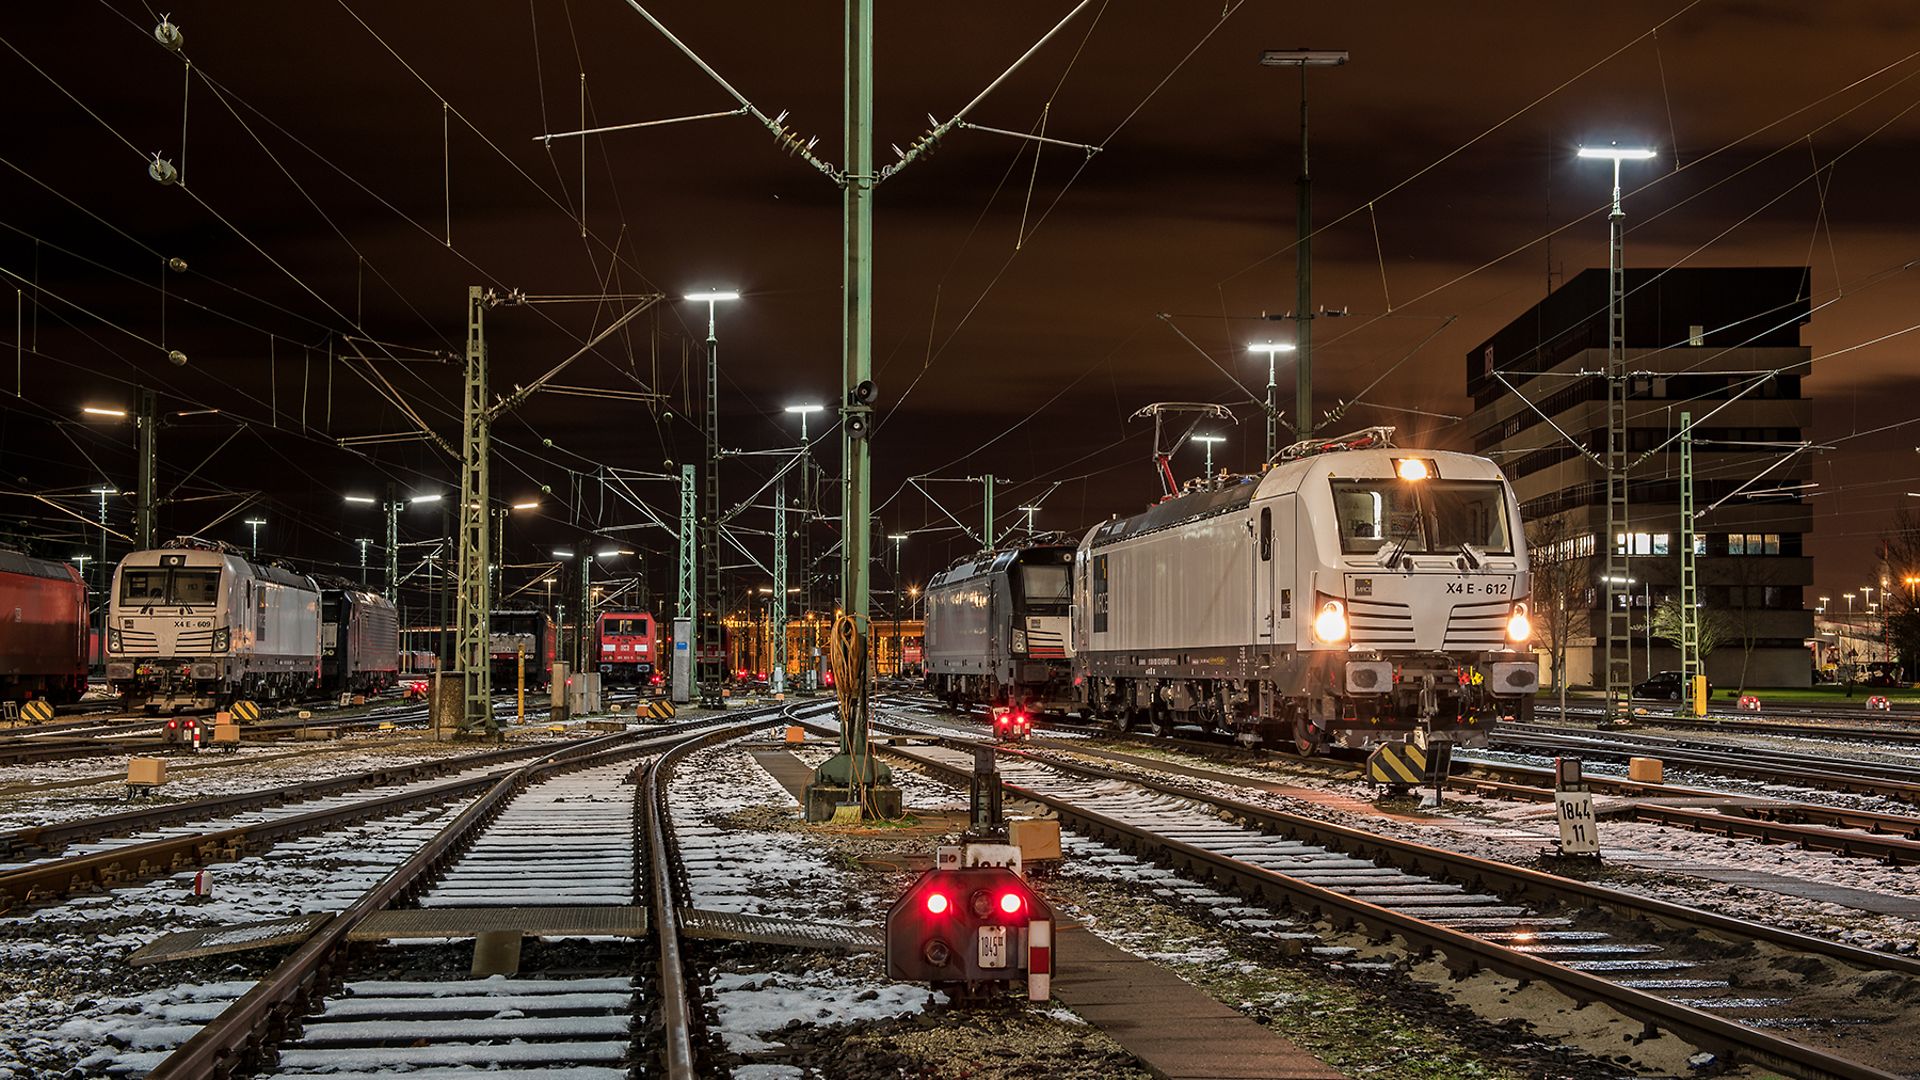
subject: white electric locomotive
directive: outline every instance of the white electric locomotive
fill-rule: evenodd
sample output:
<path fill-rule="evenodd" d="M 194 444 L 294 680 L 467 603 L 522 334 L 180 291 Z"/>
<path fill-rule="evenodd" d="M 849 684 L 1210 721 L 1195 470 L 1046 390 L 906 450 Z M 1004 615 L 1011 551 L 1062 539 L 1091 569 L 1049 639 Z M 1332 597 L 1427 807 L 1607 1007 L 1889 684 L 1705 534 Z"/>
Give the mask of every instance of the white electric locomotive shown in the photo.
<path fill-rule="evenodd" d="M 320 676 L 321 594 L 311 578 L 279 567 L 252 562 L 226 545 L 182 538 L 157 549 L 131 552 L 115 571 L 107 632 L 107 674 L 111 686 L 129 708 L 204 709 L 222 706 L 239 697 L 271 700 L 312 694 Z"/>
<path fill-rule="evenodd" d="M 1499 468 L 1488 459 L 1459 452 L 1393 450 L 1390 428 L 1375 428 L 1341 438 L 1298 444 L 1262 475 L 1206 482 L 1139 515 L 1105 522 L 1086 533 L 1075 560 L 1075 668 L 1079 706 L 1128 726 L 1145 721 L 1163 729 L 1180 722 L 1232 730 L 1251 740 L 1290 743 L 1304 754 L 1326 747 L 1367 748 L 1421 734 L 1474 746 L 1500 717 L 1528 716 L 1539 673 L 1529 650 L 1529 570 L 1517 501 Z"/>

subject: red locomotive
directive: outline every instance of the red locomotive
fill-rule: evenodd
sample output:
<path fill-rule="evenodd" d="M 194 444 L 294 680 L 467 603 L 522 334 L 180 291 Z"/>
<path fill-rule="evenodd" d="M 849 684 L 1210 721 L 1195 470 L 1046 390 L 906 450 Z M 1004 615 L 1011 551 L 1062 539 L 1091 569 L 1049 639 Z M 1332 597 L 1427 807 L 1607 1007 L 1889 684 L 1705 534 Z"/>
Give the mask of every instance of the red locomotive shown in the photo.
<path fill-rule="evenodd" d="M 609 684 L 626 683 L 644 685 L 660 681 L 658 663 L 660 635 L 654 618 L 648 612 L 609 612 L 601 615 L 598 622 L 599 668 L 605 682 Z"/>
<path fill-rule="evenodd" d="M 12 550 L 0 550 L 0 700 L 15 701 L 42 698 L 58 704 L 78 701 L 87 688 L 88 607 L 86 586 L 77 569 L 67 564 L 32 558 Z"/>

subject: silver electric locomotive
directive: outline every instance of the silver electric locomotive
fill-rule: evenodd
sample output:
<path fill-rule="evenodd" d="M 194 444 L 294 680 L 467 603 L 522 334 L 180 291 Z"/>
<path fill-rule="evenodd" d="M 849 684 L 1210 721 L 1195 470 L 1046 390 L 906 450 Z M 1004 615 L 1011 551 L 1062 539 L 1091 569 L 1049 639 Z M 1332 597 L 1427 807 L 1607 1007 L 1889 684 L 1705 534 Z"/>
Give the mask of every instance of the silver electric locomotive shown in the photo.
<path fill-rule="evenodd" d="M 1367 748 L 1417 735 L 1476 745 L 1499 717 L 1528 716 L 1539 673 L 1530 650 L 1528 560 L 1515 496 L 1499 468 L 1488 459 L 1463 453 L 1392 448 L 1390 427 L 1297 445 L 1261 475 L 1205 481 L 1141 514 L 1105 522 L 1086 533 L 1075 560 L 1074 644 L 1077 700 L 1082 709 L 1126 725 L 1190 723 L 1235 731 L 1250 740 L 1289 743 L 1305 754 L 1329 746 Z"/>

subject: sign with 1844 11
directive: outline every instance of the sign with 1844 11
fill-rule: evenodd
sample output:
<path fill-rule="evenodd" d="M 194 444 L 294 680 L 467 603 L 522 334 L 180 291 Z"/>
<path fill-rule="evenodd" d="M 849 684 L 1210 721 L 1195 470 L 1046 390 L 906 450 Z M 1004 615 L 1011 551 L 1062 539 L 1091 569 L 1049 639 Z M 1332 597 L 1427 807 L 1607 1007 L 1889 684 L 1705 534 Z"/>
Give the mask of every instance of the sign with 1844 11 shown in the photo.
<path fill-rule="evenodd" d="M 1588 790 L 1555 791 L 1554 797 L 1561 853 L 1571 855 L 1599 855 L 1596 818 L 1592 792 Z"/>

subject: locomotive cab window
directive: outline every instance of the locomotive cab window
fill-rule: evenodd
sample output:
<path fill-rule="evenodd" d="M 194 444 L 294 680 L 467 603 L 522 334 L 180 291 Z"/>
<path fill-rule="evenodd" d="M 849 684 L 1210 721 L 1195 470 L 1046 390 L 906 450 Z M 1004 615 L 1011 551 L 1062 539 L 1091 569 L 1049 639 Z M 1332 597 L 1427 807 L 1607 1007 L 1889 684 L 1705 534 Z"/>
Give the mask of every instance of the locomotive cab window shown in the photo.
<path fill-rule="evenodd" d="M 1025 601 L 1030 605 L 1064 606 L 1071 598 L 1070 565 L 1039 565 L 1029 564 L 1020 567 L 1021 588 Z"/>
<path fill-rule="evenodd" d="M 1262 561 L 1271 561 L 1273 553 L 1273 528 L 1271 507 L 1262 507 L 1260 514 L 1260 557 Z"/>
<path fill-rule="evenodd" d="M 1429 480 L 1417 484 L 1385 480 L 1377 481 L 1333 481 L 1332 488 L 1342 548 L 1345 554 L 1372 554 L 1391 544 L 1410 554 L 1439 554 L 1459 552 L 1464 544 L 1486 554 L 1510 554 L 1513 549 L 1503 485 L 1493 481 Z"/>
<path fill-rule="evenodd" d="M 122 603 L 141 605 L 209 605 L 216 602 L 220 575 L 218 570 L 154 569 L 129 569 L 122 574 Z"/>
<path fill-rule="evenodd" d="M 169 572 L 164 569 L 141 570 L 129 569 L 122 574 L 122 602 L 134 604 L 160 604 L 166 602 L 166 580 Z"/>
<path fill-rule="evenodd" d="M 220 575 L 218 571 L 174 570 L 170 592 L 172 603 L 184 605 L 209 605 L 216 602 Z"/>

